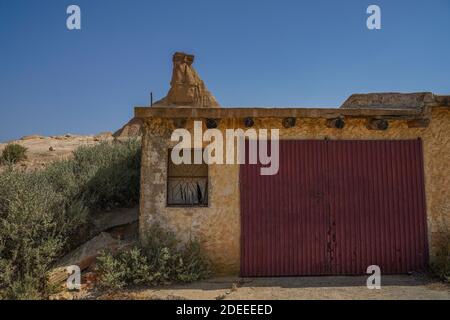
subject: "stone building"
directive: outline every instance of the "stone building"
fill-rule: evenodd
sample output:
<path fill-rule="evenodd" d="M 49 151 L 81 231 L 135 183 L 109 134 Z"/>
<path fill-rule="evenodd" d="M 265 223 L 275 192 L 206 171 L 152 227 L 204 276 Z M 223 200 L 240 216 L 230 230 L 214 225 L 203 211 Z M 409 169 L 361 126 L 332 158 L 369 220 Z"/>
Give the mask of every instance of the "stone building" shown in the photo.
<path fill-rule="evenodd" d="M 212 262 L 217 273 L 251 276 L 350 274 L 364 274 L 369 265 L 380 265 L 382 273 L 403 273 L 423 270 L 444 244 L 441 239 L 449 234 L 450 211 L 450 96 L 441 96 L 430 93 L 389 93 L 352 95 L 340 108 L 221 108 L 192 67 L 193 56 L 177 53 L 174 57 L 174 72 L 168 96 L 151 107 L 136 107 L 135 117 L 143 121 L 140 221 L 140 233 L 144 234 L 151 224 L 157 222 L 174 231 L 182 240 L 197 239 Z M 203 130 L 216 128 L 226 136 L 226 129 L 279 129 L 279 167 L 277 175 L 259 175 L 261 164 L 173 164 L 169 152 L 178 143 L 170 140 L 173 130 L 183 128 L 193 133 L 195 121 L 201 121 Z"/>

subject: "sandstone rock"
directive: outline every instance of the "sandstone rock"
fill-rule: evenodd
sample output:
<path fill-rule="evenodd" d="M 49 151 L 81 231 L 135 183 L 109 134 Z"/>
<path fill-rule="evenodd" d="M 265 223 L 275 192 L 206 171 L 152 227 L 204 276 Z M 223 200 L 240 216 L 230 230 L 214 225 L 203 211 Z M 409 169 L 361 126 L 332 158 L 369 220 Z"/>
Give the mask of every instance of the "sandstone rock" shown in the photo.
<path fill-rule="evenodd" d="M 127 138 L 140 137 L 142 134 L 142 129 L 143 123 L 141 119 L 133 118 L 125 125 L 120 129 L 113 134 L 114 138 L 120 139 L 121 138 Z"/>
<path fill-rule="evenodd" d="M 20 140 L 26 141 L 29 140 L 38 140 L 46 138 L 40 135 L 29 135 L 27 136 L 23 136 Z"/>
<path fill-rule="evenodd" d="M 120 241 L 116 240 L 107 233 L 102 233 L 85 243 L 61 259 L 62 260 L 58 263 L 58 267 L 66 267 L 72 265 L 78 265 L 82 271 L 83 270 L 89 267 L 95 260 L 98 255 L 103 251 L 108 249 L 113 250 L 118 249 L 121 245 Z"/>
<path fill-rule="evenodd" d="M 171 87 L 166 97 L 154 103 L 153 106 L 158 107 L 190 107 L 213 108 L 220 107 L 214 96 L 210 93 L 192 65 L 194 61 L 194 55 L 187 54 L 182 52 L 176 52 L 173 56 L 173 70 L 172 74 Z M 112 135 L 117 139 L 124 138 L 137 137 L 141 137 L 143 123 L 141 119 L 134 118 Z"/>
<path fill-rule="evenodd" d="M 66 267 L 57 267 L 50 272 L 48 278 L 48 282 L 51 284 L 57 285 L 61 284 L 68 279 L 68 273 Z"/>
<path fill-rule="evenodd" d="M 106 231 L 112 228 L 131 224 L 138 221 L 139 217 L 139 210 L 137 206 L 136 208 L 126 209 L 118 209 L 108 212 L 104 212 L 97 214 L 93 220 L 94 230 L 95 233 Z"/>
<path fill-rule="evenodd" d="M 101 232 L 99 235 L 88 241 L 61 259 L 58 264 L 53 270 L 49 272 L 48 279 L 49 283 L 53 285 L 63 285 L 68 278 L 69 275 L 67 271 L 67 266 L 76 265 L 80 267 L 81 271 L 85 270 L 91 266 L 95 261 L 98 255 L 103 251 L 107 250 L 115 252 L 129 248 L 135 243 L 132 241 L 121 241 L 114 238 L 108 233 Z M 95 275 L 86 274 L 84 277 L 86 283 L 90 284 L 95 281 Z"/>
<path fill-rule="evenodd" d="M 102 132 L 98 134 L 93 137 L 93 140 L 96 141 L 108 140 L 108 139 L 113 137 L 113 133 L 111 132 Z"/>
<path fill-rule="evenodd" d="M 97 281 L 98 276 L 97 273 L 93 272 L 87 272 L 82 275 L 82 283 L 84 283 L 90 285 L 96 283 Z"/>
<path fill-rule="evenodd" d="M 436 103 L 439 106 L 450 106 L 450 95 L 445 95 L 447 96 L 441 95 L 434 95 Z"/>
<path fill-rule="evenodd" d="M 49 298 L 49 300 L 74 300 L 74 296 L 71 292 L 67 291 L 63 291 L 56 294 L 51 295 Z"/>
<path fill-rule="evenodd" d="M 50 152 L 55 151 L 53 147 L 51 145 L 49 148 L 49 151 L 52 151 Z"/>
<path fill-rule="evenodd" d="M 138 221 L 135 221 L 135 222 L 128 224 L 115 227 L 111 228 L 108 232 L 113 238 L 120 240 L 127 240 L 125 241 L 133 240 L 137 240 L 138 238 L 139 230 L 139 226 Z"/>
<path fill-rule="evenodd" d="M 187 54 L 182 52 L 176 52 L 173 56 L 173 70 L 171 83 L 171 87 L 166 97 L 155 103 L 154 106 L 167 106 L 171 107 L 176 106 L 184 106 L 208 108 L 211 107 L 220 107 L 213 95 L 209 92 L 192 65 L 194 61 L 194 55 Z"/>
<path fill-rule="evenodd" d="M 102 137 L 110 137 L 114 134 L 113 133 L 109 131 L 104 131 L 106 132 L 101 132 L 97 135 L 95 136 Z"/>
<path fill-rule="evenodd" d="M 425 92 L 423 93 L 380 93 L 358 94 L 351 95 L 340 108 L 375 108 L 398 109 L 421 109 L 423 105 L 427 104 L 434 103 L 434 98 L 432 93 Z"/>

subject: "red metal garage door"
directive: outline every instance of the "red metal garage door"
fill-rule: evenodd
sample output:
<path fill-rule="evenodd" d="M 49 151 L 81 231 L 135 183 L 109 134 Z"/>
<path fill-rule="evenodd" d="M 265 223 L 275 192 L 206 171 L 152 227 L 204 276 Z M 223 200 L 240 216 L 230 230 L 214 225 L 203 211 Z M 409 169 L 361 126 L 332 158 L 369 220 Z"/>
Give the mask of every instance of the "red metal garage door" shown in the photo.
<path fill-rule="evenodd" d="M 403 273 L 425 269 L 428 257 L 422 150 L 421 140 L 402 141 L 280 141 L 280 165 L 278 175 L 260 176 L 260 165 L 242 165 L 240 172 L 241 210 L 241 276 L 331 275 L 365 274 L 368 265 L 380 265 L 382 273 Z"/>

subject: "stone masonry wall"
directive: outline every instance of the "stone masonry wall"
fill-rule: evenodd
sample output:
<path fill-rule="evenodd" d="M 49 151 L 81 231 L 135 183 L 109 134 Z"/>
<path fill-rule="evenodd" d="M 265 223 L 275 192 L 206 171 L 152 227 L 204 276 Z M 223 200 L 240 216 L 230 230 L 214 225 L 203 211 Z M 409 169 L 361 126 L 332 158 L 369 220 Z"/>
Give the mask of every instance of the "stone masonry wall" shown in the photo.
<path fill-rule="evenodd" d="M 218 274 L 238 274 L 240 261 L 240 208 L 239 185 L 239 165 L 209 165 L 209 207 L 182 208 L 166 207 L 166 184 L 168 149 L 175 144 L 170 142 L 170 136 L 174 128 L 171 120 L 155 119 L 147 119 L 144 126 L 141 183 L 140 231 L 142 235 L 155 220 L 172 230 L 184 241 L 194 238 L 200 241 L 205 251 L 212 261 Z M 254 128 L 279 128 L 281 139 L 323 139 L 327 137 L 331 139 L 413 139 L 423 138 L 428 227 L 431 256 L 435 255 L 438 249 L 440 235 L 450 232 L 450 108 L 433 108 L 430 127 L 424 128 L 408 128 L 405 121 L 390 121 L 390 128 L 386 131 L 367 130 L 364 119 L 347 119 L 345 128 L 341 130 L 326 127 L 324 119 L 297 119 L 296 127 L 285 129 L 281 123 L 281 119 L 255 119 Z M 223 131 L 229 128 L 244 128 L 242 119 L 222 119 L 218 128 Z M 187 129 L 192 130 L 192 121 L 187 121 Z"/>

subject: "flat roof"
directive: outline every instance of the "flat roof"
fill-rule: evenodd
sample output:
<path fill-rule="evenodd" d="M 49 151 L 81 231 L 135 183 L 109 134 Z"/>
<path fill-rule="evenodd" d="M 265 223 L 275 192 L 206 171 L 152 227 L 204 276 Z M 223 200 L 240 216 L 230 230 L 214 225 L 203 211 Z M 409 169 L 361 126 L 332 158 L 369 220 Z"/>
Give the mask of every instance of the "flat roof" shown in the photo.
<path fill-rule="evenodd" d="M 404 120 L 429 119 L 431 108 L 441 106 L 446 107 L 450 107 L 450 95 L 436 95 L 430 92 L 414 93 L 393 93 L 380 93 L 354 94 L 350 96 L 340 108 L 315 108 L 293 107 L 225 107 L 203 108 L 184 106 L 170 106 L 158 105 L 135 108 L 135 117 L 143 119 L 146 118 L 209 118 L 213 119 L 236 118 L 245 118 L 249 117 L 258 118 L 321 118 L 330 119 L 340 117 L 363 118 L 381 118 L 389 120 Z"/>
<path fill-rule="evenodd" d="M 277 108 L 247 107 L 249 108 L 241 107 L 201 108 L 182 107 L 135 107 L 135 117 L 143 119 L 148 118 L 210 118 L 214 119 L 235 118 L 245 118 L 249 117 L 258 118 L 286 118 L 290 117 L 301 118 L 323 118 L 330 119 L 340 117 L 365 118 L 372 117 L 377 118 L 407 120 L 417 119 L 426 117 L 426 109 L 397 109 L 375 108 L 315 108 L 298 108 L 294 107 L 290 108 L 283 107 Z"/>

